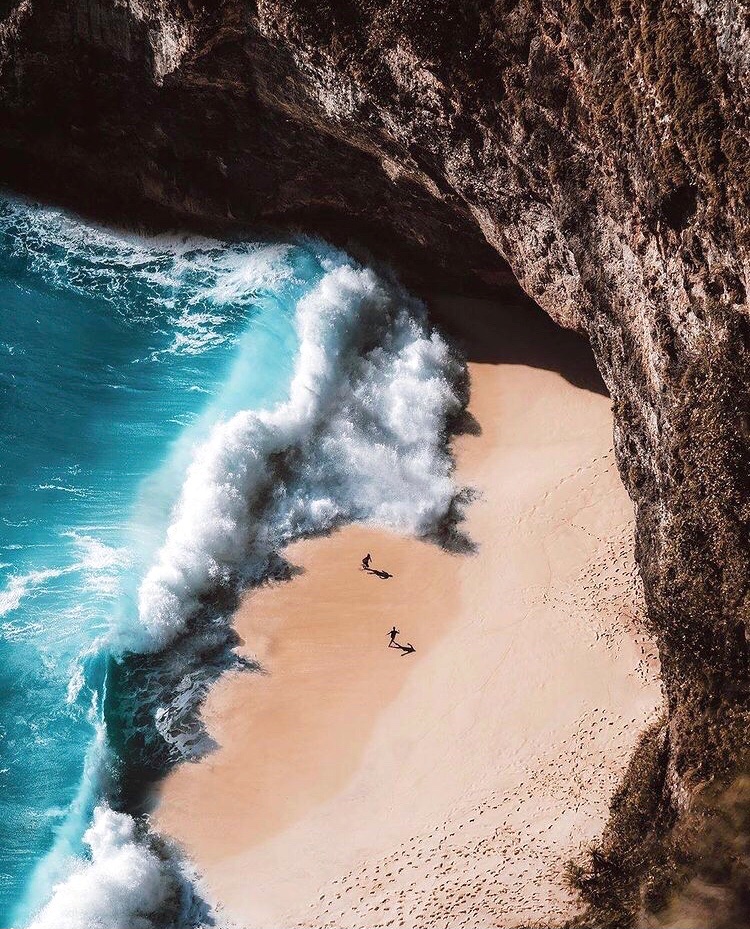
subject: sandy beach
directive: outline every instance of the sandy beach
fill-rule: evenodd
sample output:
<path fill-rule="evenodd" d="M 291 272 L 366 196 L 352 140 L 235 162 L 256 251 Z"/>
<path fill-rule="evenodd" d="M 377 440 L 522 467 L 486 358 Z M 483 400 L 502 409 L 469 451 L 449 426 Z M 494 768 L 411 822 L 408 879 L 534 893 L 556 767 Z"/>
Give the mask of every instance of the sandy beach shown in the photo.
<path fill-rule="evenodd" d="M 457 482 L 477 490 L 463 526 L 476 551 L 460 555 L 374 527 L 352 526 L 329 537 L 294 545 L 284 554 L 302 573 L 248 594 L 235 618 L 245 654 L 259 661 L 263 673 L 230 674 L 213 689 L 203 713 L 219 749 L 199 763 L 180 766 L 166 781 L 154 820 L 186 849 L 225 922 L 251 929 L 299 927 L 557 926 L 577 905 L 564 882 L 564 864 L 601 833 L 610 799 L 641 730 L 660 710 L 656 653 L 640 627 L 641 607 L 632 550 L 632 507 L 618 477 L 612 449 L 610 400 L 598 389 L 586 350 L 547 321 L 470 302 L 436 301 L 435 316 L 470 333 L 471 411 L 482 432 L 456 438 Z M 417 650 L 410 654 L 386 646 L 392 623 Z M 389 579 L 360 570 L 360 560 L 367 551 Z M 492 340 L 483 340 L 485 324 L 492 327 Z"/>

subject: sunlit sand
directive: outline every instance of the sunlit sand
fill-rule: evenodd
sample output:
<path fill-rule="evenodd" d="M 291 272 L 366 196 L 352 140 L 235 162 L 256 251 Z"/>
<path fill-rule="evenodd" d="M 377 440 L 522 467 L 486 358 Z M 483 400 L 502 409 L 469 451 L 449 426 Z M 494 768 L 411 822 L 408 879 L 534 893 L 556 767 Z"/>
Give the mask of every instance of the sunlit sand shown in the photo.
<path fill-rule="evenodd" d="M 477 551 L 456 555 L 431 544 L 360 526 L 292 546 L 285 554 L 303 573 L 249 594 L 235 619 L 245 655 L 258 660 L 264 673 L 231 675 L 213 690 L 204 712 L 219 749 L 200 763 L 180 766 L 166 781 L 156 819 L 159 827 L 183 844 L 201 872 L 208 894 L 222 905 L 224 917 L 251 929 L 299 926 L 547 926 L 561 923 L 577 906 L 564 880 L 564 864 L 601 833 L 610 799 L 641 729 L 658 713 L 660 694 L 654 650 L 640 627 L 641 609 L 632 552 L 632 508 L 617 473 L 612 450 L 610 401 L 603 395 L 574 385 L 557 372 L 517 362 L 471 364 L 471 411 L 482 431 L 456 438 L 457 482 L 477 489 L 463 527 Z M 386 646 L 391 625 L 417 650 L 411 655 Z M 382 579 L 361 569 L 360 560 L 367 551 L 393 578 Z M 505 322 L 508 338 L 523 339 L 523 318 Z"/>

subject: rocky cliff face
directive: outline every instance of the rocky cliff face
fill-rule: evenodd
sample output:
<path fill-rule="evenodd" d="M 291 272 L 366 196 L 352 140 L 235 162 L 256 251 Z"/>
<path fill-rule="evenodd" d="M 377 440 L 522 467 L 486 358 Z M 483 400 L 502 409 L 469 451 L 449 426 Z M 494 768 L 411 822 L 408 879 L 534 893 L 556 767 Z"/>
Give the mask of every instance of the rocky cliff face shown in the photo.
<path fill-rule="evenodd" d="M 5 177 L 14 185 L 115 214 L 156 212 L 219 224 L 301 222 L 331 230 L 356 229 L 458 273 L 503 284 L 510 268 L 523 289 L 560 324 L 587 332 L 614 402 L 618 465 L 637 512 L 637 549 L 651 621 L 659 642 L 670 717 L 647 741 L 613 817 L 612 832 L 582 885 L 594 903 L 605 873 L 626 870 L 612 918 L 661 905 L 649 869 L 664 849 L 664 833 L 690 817 L 699 788 L 713 777 L 729 780 L 743 764 L 750 695 L 747 630 L 750 614 L 750 322 L 747 304 L 749 229 L 750 10 L 743 0 L 481 0 L 221 0 L 0 0 L 0 149 Z M 627 806 L 630 835 L 651 851 L 625 867 L 622 812 Z M 660 826 L 660 844 L 653 846 L 645 817 Z"/>

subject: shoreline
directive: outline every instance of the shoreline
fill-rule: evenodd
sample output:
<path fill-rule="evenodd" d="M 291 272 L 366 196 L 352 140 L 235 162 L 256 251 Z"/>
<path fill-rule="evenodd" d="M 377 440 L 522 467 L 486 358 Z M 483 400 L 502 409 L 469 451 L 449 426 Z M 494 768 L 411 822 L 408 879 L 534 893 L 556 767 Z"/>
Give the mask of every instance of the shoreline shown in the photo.
<path fill-rule="evenodd" d="M 434 925 L 553 925 L 574 914 L 576 903 L 563 882 L 563 864 L 599 835 L 608 815 L 609 800 L 640 732 L 661 706 L 656 662 L 639 625 L 639 603 L 632 556 L 632 510 L 612 460 L 610 400 L 539 366 L 471 363 L 472 398 L 469 408 L 483 432 L 456 438 L 457 483 L 478 488 L 463 527 L 478 547 L 476 554 L 458 555 L 371 527 L 350 526 L 327 538 L 296 543 L 284 553 L 304 573 L 249 593 L 235 616 L 242 654 L 260 661 L 264 674 L 230 674 L 212 689 L 203 718 L 219 749 L 197 764 L 183 764 L 168 777 L 153 819 L 157 828 L 178 841 L 195 863 L 221 915 L 246 927 Z M 418 650 L 397 655 L 385 645 L 392 619 Z M 395 577 L 383 581 L 358 569 L 366 550 Z"/>

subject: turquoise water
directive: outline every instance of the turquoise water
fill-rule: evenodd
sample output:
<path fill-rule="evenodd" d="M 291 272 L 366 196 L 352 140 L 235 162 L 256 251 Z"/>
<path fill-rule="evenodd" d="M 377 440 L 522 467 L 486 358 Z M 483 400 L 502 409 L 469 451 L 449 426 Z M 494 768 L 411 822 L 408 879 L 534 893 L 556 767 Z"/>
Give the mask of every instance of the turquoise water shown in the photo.
<path fill-rule="evenodd" d="M 3 816 L 0 822 L 0 926 L 10 926 L 14 910 L 40 857 L 50 848 L 79 787 L 85 753 L 93 737 L 90 689 L 74 693 L 80 659 L 106 631 L 124 589 L 141 568 L 163 527 L 175 492 L 166 463 L 189 447 L 191 426 L 240 407 L 269 405 L 285 396 L 296 345 L 292 311 L 301 283 L 289 282 L 277 291 L 228 286 L 225 300 L 211 289 L 237 271 L 250 249 L 221 250 L 199 243 L 174 242 L 144 248 L 137 242 L 84 229 L 57 215 L 6 202 L 0 205 L 0 514 L 0 702 Z M 300 251 L 294 256 L 301 282 L 309 283 L 320 271 L 313 258 Z"/>
<path fill-rule="evenodd" d="M 219 674 L 238 663 L 229 619 L 241 588 L 288 570 L 279 554 L 287 542 L 353 521 L 373 521 L 410 534 L 439 534 L 457 502 L 446 445 L 449 423 L 462 407 L 463 366 L 427 324 L 423 307 L 397 285 L 320 242 L 232 243 L 186 238 L 140 238 L 95 228 L 58 212 L 6 200 L 0 205 L 0 927 L 187 926 L 212 925 L 210 909 L 195 891 L 187 863 L 147 827 L 148 788 L 174 764 L 211 749 L 198 715 L 201 699 Z"/>

